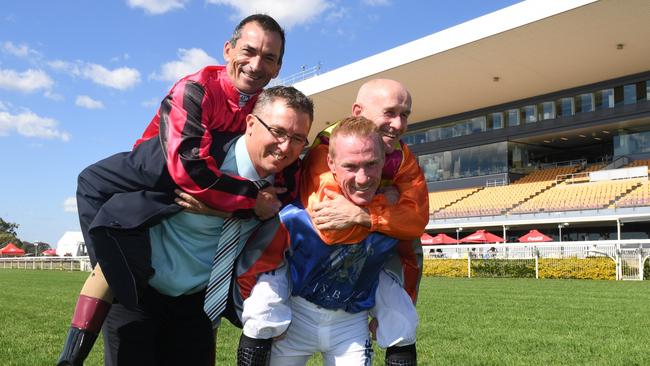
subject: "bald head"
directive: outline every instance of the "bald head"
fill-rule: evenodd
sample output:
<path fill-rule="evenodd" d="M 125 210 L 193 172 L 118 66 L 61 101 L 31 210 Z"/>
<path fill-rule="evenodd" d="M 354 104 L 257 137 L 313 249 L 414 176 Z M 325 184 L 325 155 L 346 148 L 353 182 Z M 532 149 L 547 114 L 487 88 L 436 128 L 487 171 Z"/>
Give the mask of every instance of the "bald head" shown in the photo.
<path fill-rule="evenodd" d="M 400 137 L 406 132 L 407 126 L 407 119 L 411 112 L 411 97 L 407 89 L 400 82 L 389 79 L 373 79 L 363 84 L 358 91 L 357 98 L 352 108 L 352 116 L 362 116 L 371 120 L 377 125 L 381 133 L 385 146 L 386 153 L 391 153 L 399 143 Z"/>

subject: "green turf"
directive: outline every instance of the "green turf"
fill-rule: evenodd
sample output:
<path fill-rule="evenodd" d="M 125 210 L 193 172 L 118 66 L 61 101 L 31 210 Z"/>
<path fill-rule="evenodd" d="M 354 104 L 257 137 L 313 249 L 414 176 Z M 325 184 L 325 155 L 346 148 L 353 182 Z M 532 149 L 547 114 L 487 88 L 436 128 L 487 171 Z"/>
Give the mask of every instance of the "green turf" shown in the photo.
<path fill-rule="evenodd" d="M 576 280 L 426 278 L 422 281 L 418 309 L 421 319 L 418 335 L 419 365 L 650 365 L 650 355 L 647 338 L 650 333 L 650 282 L 628 282 Z M 59 354 L 78 293 L 87 273 L 51 271 L 0 270 L 0 365 L 53 365 Z M 221 328 L 218 338 L 218 365 L 233 365 L 239 330 L 227 324 Z M 85 365 L 102 365 L 101 337 Z M 373 365 L 383 365 L 383 353 L 378 350 Z M 318 357 L 308 365 L 322 365 Z"/>

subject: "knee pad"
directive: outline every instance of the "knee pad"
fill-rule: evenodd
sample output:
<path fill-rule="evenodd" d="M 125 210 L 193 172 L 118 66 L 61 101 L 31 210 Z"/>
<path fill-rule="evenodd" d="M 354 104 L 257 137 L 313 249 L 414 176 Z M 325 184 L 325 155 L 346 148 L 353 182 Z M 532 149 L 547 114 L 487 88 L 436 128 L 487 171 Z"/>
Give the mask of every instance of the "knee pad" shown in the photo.
<path fill-rule="evenodd" d="M 405 346 L 394 346 L 388 347 L 386 351 L 385 364 L 387 366 L 417 366 L 417 355 L 416 348 L 415 344 Z"/>
<path fill-rule="evenodd" d="M 237 354 L 237 366 L 265 366 L 269 365 L 270 361 L 272 339 L 256 339 L 245 336 L 243 333 L 240 338 Z"/>

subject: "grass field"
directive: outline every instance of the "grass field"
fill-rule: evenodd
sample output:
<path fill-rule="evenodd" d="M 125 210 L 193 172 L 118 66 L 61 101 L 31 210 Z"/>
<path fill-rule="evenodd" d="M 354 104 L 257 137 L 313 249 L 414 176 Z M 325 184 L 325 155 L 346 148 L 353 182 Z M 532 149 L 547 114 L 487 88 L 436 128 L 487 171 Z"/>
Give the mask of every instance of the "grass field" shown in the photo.
<path fill-rule="evenodd" d="M 628 282 L 575 280 L 491 279 L 423 278 L 418 308 L 421 319 L 418 334 L 419 365 L 650 365 L 650 347 L 647 340 L 650 333 L 650 282 Z M 78 292 L 88 273 L 50 271 L 0 270 L 0 365 L 53 365 L 57 358 L 65 336 Z M 227 324 L 220 331 L 218 339 L 218 365 L 234 365 L 239 330 Z M 102 365 L 102 346 L 100 339 L 85 365 Z M 383 352 L 377 351 L 373 365 L 383 365 Z M 308 365 L 321 365 L 318 357 Z"/>

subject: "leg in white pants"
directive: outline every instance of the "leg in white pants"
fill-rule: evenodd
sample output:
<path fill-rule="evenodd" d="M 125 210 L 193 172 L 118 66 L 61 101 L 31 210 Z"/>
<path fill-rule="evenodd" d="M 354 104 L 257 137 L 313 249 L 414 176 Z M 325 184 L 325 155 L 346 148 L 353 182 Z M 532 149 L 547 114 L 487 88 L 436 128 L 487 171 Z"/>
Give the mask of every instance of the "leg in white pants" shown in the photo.
<path fill-rule="evenodd" d="M 285 338 L 274 342 L 272 350 L 271 366 L 296 366 L 305 365 L 308 359 L 316 352 L 322 352 L 325 366 L 361 366 L 370 365 L 372 360 L 372 346 L 368 330 L 368 315 L 366 311 L 353 314 L 340 310 L 330 310 L 322 308 L 300 297 L 292 297 L 290 302 L 292 310 L 293 318 Z"/>
<path fill-rule="evenodd" d="M 375 297 L 375 307 L 371 310 L 371 314 L 376 317 L 378 322 L 377 337 L 377 343 L 380 347 L 385 348 L 392 346 L 404 346 L 416 343 L 416 331 L 419 320 L 415 306 L 411 299 L 402 286 L 384 271 L 379 274 L 379 282 Z"/>
<path fill-rule="evenodd" d="M 279 336 L 286 331 L 291 321 L 291 310 L 288 303 L 289 295 L 289 282 L 286 271 L 286 265 L 270 273 L 266 273 L 261 275 L 252 290 L 250 297 L 244 301 L 242 314 L 243 332 L 247 337 L 258 339 L 267 339 Z"/>

